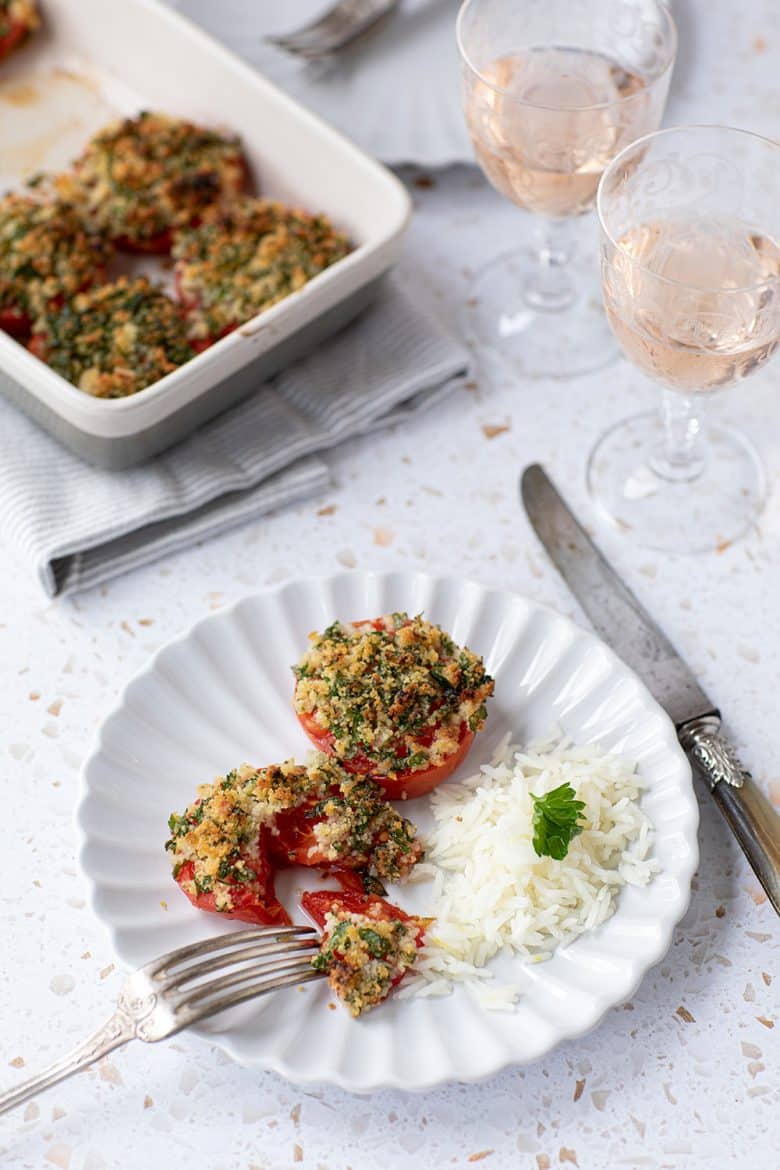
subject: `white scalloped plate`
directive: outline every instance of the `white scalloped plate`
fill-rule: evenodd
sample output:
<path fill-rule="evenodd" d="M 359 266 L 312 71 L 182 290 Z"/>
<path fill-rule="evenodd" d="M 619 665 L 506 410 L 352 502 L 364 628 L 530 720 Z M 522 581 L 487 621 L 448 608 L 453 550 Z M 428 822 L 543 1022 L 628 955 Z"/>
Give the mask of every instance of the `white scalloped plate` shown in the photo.
<path fill-rule="evenodd" d="M 299 581 L 245 600 L 196 624 L 188 633 L 164 647 L 126 689 L 115 712 L 105 721 L 85 770 L 78 820 L 82 836 L 81 862 L 91 884 L 94 910 L 109 930 L 118 956 L 133 967 L 160 953 L 233 926 L 193 909 L 173 884 L 164 848 L 168 813 L 189 803 L 197 785 L 245 760 L 261 764 L 305 753 L 309 747 L 291 710 L 291 664 L 300 657 L 308 632 L 332 622 L 401 610 L 421 612 L 482 655 L 497 682 L 488 720 L 464 767 L 470 771 L 486 760 L 507 729 L 522 740 L 547 732 L 556 721 L 579 742 L 598 742 L 636 759 L 647 788 L 642 800 L 656 829 L 655 852 L 662 870 L 646 889 L 623 888 L 615 915 L 602 927 L 559 950 L 548 963 L 526 966 L 514 960 L 512 973 L 524 987 L 521 1001 L 513 1013 L 491 1013 L 478 1007 L 462 987 L 445 998 L 392 1001 L 356 1023 L 343 1010 L 327 1011 L 328 988 L 318 982 L 267 997 L 198 1029 L 241 1063 L 270 1068 L 297 1082 L 330 1082 L 358 1092 L 390 1086 L 420 1091 L 451 1080 L 476 1081 L 512 1064 L 534 1061 L 564 1039 L 589 1031 L 610 1007 L 628 998 L 648 968 L 663 956 L 689 900 L 690 880 L 697 862 L 697 809 L 688 765 L 671 722 L 637 678 L 600 641 L 555 612 L 519 596 L 457 579 L 408 573 L 378 575 L 350 571 L 331 578 Z M 317 880 L 298 868 L 283 875 L 280 891 L 294 913 L 298 892 Z M 419 911 L 420 885 L 391 891 L 397 901 Z M 426 799 L 403 806 L 424 830 L 429 816 Z"/>
<path fill-rule="evenodd" d="M 265 35 L 288 33 L 320 15 L 331 6 L 334 0 L 286 0 L 282 3 L 252 3 L 245 0 L 167 0 L 174 7 L 228 45 L 263 74 L 363 148 L 389 165 L 411 163 L 433 168 L 474 161 L 459 92 L 459 60 L 454 27 L 460 0 L 404 0 L 384 23 L 328 61 L 304 62 L 264 42 Z"/>

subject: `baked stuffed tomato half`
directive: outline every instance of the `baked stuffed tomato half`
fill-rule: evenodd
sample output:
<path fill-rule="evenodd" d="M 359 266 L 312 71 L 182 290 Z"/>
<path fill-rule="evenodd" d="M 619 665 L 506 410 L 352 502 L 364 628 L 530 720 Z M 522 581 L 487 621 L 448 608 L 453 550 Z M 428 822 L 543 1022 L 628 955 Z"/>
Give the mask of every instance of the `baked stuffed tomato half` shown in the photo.
<path fill-rule="evenodd" d="M 311 215 L 268 200 L 244 198 L 231 205 L 209 209 L 197 226 L 177 233 L 173 248 L 177 294 L 189 318 L 192 343 L 201 350 L 298 289 L 350 251 L 349 240 L 323 215 Z"/>
<path fill-rule="evenodd" d="M 28 39 L 40 26 L 40 17 L 36 0 L 0 0 L 0 62 L 25 43 Z"/>
<path fill-rule="evenodd" d="M 256 769 L 247 764 L 199 788 L 197 799 L 182 813 L 173 813 L 169 821 L 170 837 L 165 846 L 172 858 L 174 879 L 196 908 L 257 924 L 289 921 L 274 892 L 274 874 L 279 868 L 295 864 L 348 873 L 370 887 L 405 878 L 423 853 L 414 826 L 386 803 L 378 786 L 369 779 L 348 774 L 334 760 L 320 755 L 304 766 L 293 761 Z"/>
<path fill-rule="evenodd" d="M 421 617 L 397 613 L 369 621 L 335 622 L 322 633 L 311 634 L 309 650 L 293 669 L 296 679 L 294 705 L 299 720 L 308 737 L 322 751 L 339 759 L 347 772 L 372 776 L 390 800 L 423 796 L 451 775 L 464 759 L 486 718 L 486 702 L 495 687 L 480 657 L 468 649 L 457 646 L 446 632 Z"/>
<path fill-rule="evenodd" d="M 0 199 L 0 328 L 20 339 L 28 337 L 37 317 L 45 311 L 61 307 L 67 299 L 105 279 L 106 267 L 113 250 L 110 244 L 88 227 L 79 209 L 70 202 L 56 198 L 39 198 L 35 195 L 11 193 Z"/>
<path fill-rule="evenodd" d="M 415 826 L 388 804 L 380 787 L 371 777 L 347 772 L 336 760 L 318 752 L 306 766 L 296 766 L 297 793 L 275 816 L 270 843 L 272 855 L 277 864 L 297 864 L 317 867 L 340 874 L 344 883 L 353 889 L 359 883 L 362 888 L 377 891 L 385 881 L 393 882 L 405 879 L 422 855 L 422 847 L 417 839 Z"/>
<path fill-rule="evenodd" d="M 357 894 L 323 890 L 303 893 L 301 905 L 323 932 L 319 952 L 312 960 L 312 967 L 327 974 L 330 986 L 355 1018 L 384 1000 L 414 966 L 429 920 L 414 917 L 381 898 Z"/>
<path fill-rule="evenodd" d="M 48 309 L 38 317 L 28 349 L 84 393 L 100 398 L 119 398 L 135 394 L 174 370 L 194 356 L 178 307 L 162 290 L 143 276 L 133 280 L 123 277 L 116 281 L 78 294 L 61 306 Z"/>
<path fill-rule="evenodd" d="M 248 166 L 238 138 L 155 112 L 145 112 L 112 124 L 93 137 L 75 165 L 75 177 L 82 190 L 84 201 L 99 228 L 123 250 L 141 253 L 169 253 L 175 230 L 197 223 L 207 208 L 218 202 L 235 198 L 248 184 Z"/>

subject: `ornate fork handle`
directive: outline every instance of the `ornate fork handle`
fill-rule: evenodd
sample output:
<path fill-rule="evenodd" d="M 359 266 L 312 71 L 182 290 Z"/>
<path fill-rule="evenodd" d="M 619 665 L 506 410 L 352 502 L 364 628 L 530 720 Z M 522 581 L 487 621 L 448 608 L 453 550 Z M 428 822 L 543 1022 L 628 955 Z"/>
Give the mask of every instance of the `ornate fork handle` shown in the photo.
<path fill-rule="evenodd" d="M 321 945 L 318 932 L 314 927 L 291 924 L 271 926 L 252 926 L 237 932 L 218 934 L 178 948 L 148 962 L 128 976 L 119 994 L 116 1012 L 87 1041 L 35 1077 L 0 1096 L 0 1114 L 79 1071 L 134 1038 L 147 1043 L 159 1042 L 200 1021 L 269 993 L 325 977 L 322 972 L 312 967 L 311 961 Z"/>
<path fill-rule="evenodd" d="M 83 1043 L 39 1074 L 0 1096 L 0 1114 L 21 1104 L 41 1091 L 84 1069 L 108 1053 L 128 1042 L 136 1036 L 136 1021 L 119 1008 L 108 1021 Z"/>
<path fill-rule="evenodd" d="M 134 1039 L 157 1040 L 174 1029 L 167 1028 L 161 1033 L 149 1028 L 159 997 L 153 992 L 136 989 L 135 976 L 131 976 L 120 993 L 117 1009 L 111 1017 L 84 1042 L 64 1057 L 50 1065 L 43 1072 L 0 1096 L 0 1114 L 21 1104 L 41 1091 L 84 1069 L 105 1055 Z"/>
<path fill-rule="evenodd" d="M 679 740 L 695 766 L 707 782 L 713 796 L 776 911 L 780 916 L 780 817 L 740 761 L 735 750 L 720 732 L 720 718 L 714 713 L 678 727 Z"/>

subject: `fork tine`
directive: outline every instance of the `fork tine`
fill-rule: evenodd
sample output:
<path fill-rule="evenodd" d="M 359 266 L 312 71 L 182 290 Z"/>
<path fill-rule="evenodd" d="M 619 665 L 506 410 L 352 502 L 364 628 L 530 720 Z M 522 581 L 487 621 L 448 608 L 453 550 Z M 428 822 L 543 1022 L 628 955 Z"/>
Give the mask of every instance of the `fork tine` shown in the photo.
<path fill-rule="evenodd" d="M 153 960 L 141 968 L 150 978 L 158 978 L 168 972 L 173 970 L 183 962 L 218 950 L 230 950 L 243 943 L 267 940 L 277 940 L 281 942 L 303 936 L 313 936 L 318 933 L 311 927 L 293 925 L 289 926 L 260 926 L 232 933 L 219 935 L 173 950 Z"/>
<path fill-rule="evenodd" d="M 313 35 L 292 35 L 288 37 L 274 38 L 272 43 L 286 52 L 302 56 L 324 56 L 336 50 L 344 43 L 344 32 L 339 25 L 335 31 Z"/>
<path fill-rule="evenodd" d="M 238 950 L 218 951 L 202 962 L 193 964 L 177 970 L 163 981 L 160 990 L 164 993 L 180 988 L 185 984 L 201 978 L 205 975 L 231 965 L 239 964 L 267 956 L 271 958 L 288 956 L 292 958 L 303 952 L 310 958 L 317 953 L 320 939 L 316 935 L 311 938 L 303 938 L 285 942 L 283 950 L 273 938 Z"/>
<path fill-rule="evenodd" d="M 196 987 L 182 991 L 178 994 L 166 995 L 166 999 L 176 1012 L 186 1011 L 201 1003 L 209 1002 L 221 993 L 248 983 L 255 985 L 267 983 L 271 977 L 277 979 L 286 976 L 294 977 L 312 971 L 311 956 L 296 957 L 280 957 L 277 961 L 258 966 L 251 966 L 238 971 L 234 971 Z"/>
<path fill-rule="evenodd" d="M 350 28 L 354 21 L 354 16 L 350 16 L 343 5 L 339 3 L 317 20 L 290 33 L 276 36 L 269 36 L 267 40 L 279 46 L 295 52 L 315 47 L 325 41 L 330 41 L 336 33 L 340 33 Z"/>
<path fill-rule="evenodd" d="M 313 58 L 326 55 L 340 48 L 368 29 L 395 6 L 396 0 L 389 0 L 385 3 L 367 3 L 363 12 L 356 12 L 353 0 L 342 0 L 317 20 L 289 34 L 266 37 L 266 41 L 290 53 Z"/>
<path fill-rule="evenodd" d="M 279 975 L 271 979 L 262 979 L 250 985 L 233 991 L 214 1001 L 201 1001 L 197 1006 L 184 1008 L 179 1014 L 183 1017 L 180 1022 L 180 1028 L 184 1028 L 203 1019 L 229 1009 L 249 1000 L 259 997 L 270 992 L 300 985 L 310 981 L 324 978 L 323 974 L 310 968 L 299 972 L 291 972 Z"/>

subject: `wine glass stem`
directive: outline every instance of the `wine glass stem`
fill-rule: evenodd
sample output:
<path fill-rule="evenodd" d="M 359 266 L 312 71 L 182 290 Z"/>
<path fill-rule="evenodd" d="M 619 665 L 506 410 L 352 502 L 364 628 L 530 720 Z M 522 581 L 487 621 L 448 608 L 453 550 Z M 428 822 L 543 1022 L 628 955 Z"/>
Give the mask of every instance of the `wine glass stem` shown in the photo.
<path fill-rule="evenodd" d="M 574 248 L 568 221 L 537 216 L 532 254 L 534 262 L 527 276 L 524 292 L 526 302 L 535 309 L 550 312 L 558 312 L 568 307 L 576 298 L 576 289 L 570 273 L 570 262 Z"/>
<path fill-rule="evenodd" d="M 703 471 L 705 464 L 699 414 L 693 398 L 664 388 L 661 409 L 663 440 L 651 461 L 654 472 L 665 479 L 675 481 L 688 481 L 696 479 Z"/>

